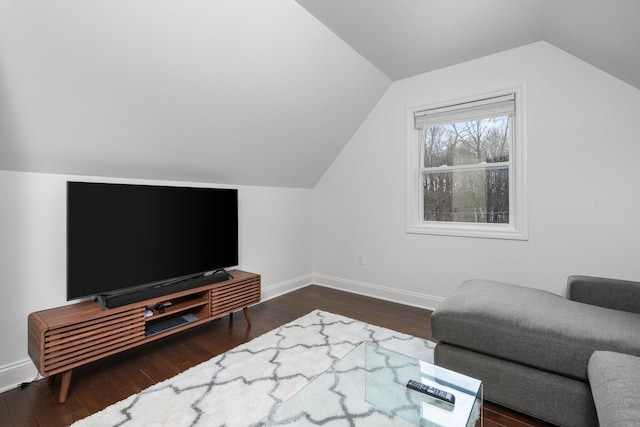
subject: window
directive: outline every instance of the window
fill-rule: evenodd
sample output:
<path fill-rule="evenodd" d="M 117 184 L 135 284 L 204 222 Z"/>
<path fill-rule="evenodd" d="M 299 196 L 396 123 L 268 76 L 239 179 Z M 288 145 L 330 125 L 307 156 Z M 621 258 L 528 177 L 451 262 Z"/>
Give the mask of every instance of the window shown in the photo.
<path fill-rule="evenodd" d="M 408 115 L 410 129 L 407 154 L 407 232 L 419 233 L 526 240 L 527 236 L 526 228 L 525 159 L 524 123 L 521 98 L 523 92 L 519 89 L 471 100 L 467 100 L 442 106 L 409 110 Z"/>

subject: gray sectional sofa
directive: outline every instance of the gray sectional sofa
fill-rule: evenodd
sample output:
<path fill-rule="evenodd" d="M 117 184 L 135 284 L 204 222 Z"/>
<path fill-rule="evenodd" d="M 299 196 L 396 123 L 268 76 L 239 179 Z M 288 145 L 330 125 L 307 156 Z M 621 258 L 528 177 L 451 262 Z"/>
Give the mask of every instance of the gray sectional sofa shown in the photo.
<path fill-rule="evenodd" d="M 431 318 L 432 335 L 438 342 L 435 351 L 435 364 L 483 380 L 485 399 L 560 426 L 640 426 L 640 282 L 579 276 L 572 276 L 568 278 L 566 298 L 546 291 L 488 280 L 471 280 L 465 282 L 435 310 Z"/>

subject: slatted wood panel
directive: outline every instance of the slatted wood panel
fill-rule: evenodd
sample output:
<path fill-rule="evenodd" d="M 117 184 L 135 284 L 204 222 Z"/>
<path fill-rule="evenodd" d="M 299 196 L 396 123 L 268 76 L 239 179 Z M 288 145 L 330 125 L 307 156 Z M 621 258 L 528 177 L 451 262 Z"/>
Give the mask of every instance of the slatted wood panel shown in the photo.
<path fill-rule="evenodd" d="M 67 371 L 79 366 L 162 337 L 180 332 L 188 327 L 178 328 L 149 338 L 144 335 L 146 320 L 144 314 L 146 307 L 167 300 L 174 300 L 175 304 L 168 311 L 167 316 L 174 312 L 193 312 L 202 320 L 188 325 L 191 327 L 225 315 L 260 302 L 260 275 L 237 270 L 232 270 L 233 279 L 188 290 L 108 310 L 102 310 L 99 304 L 93 301 L 87 301 L 32 313 L 28 320 L 28 352 L 42 376 L 48 376 Z"/>
<path fill-rule="evenodd" d="M 252 277 L 241 280 L 221 282 L 214 285 L 211 290 L 211 317 L 218 318 L 253 304 L 260 302 L 261 289 L 260 288 L 260 277 Z"/>
<path fill-rule="evenodd" d="M 67 370 L 111 354 L 117 353 L 122 349 L 144 339 L 145 324 L 144 307 L 134 307 L 129 310 L 114 313 L 97 318 L 90 318 L 60 327 L 52 328 L 44 332 L 43 375 L 49 375 Z"/>
<path fill-rule="evenodd" d="M 28 317 L 28 353 L 41 374 L 45 376 L 52 376 L 59 373 L 63 373 L 59 401 L 64 402 L 67 397 L 72 370 L 77 367 L 123 351 L 182 331 L 260 302 L 260 275 L 236 270 L 231 272 L 233 279 L 203 286 L 103 311 L 97 302 L 87 301 L 32 313 Z M 200 320 L 150 337 L 145 337 L 145 308 L 170 299 L 176 302 L 161 317 L 175 316 L 187 313 L 195 314 Z M 244 314 L 250 324 L 248 311 Z"/>

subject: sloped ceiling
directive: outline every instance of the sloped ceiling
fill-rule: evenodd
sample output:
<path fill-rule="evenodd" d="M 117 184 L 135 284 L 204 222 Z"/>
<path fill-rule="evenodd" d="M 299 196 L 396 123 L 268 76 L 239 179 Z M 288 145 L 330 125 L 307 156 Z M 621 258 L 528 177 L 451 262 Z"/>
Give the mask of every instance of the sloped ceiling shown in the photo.
<path fill-rule="evenodd" d="M 249 0 L 0 0 L 0 169 L 7 170 L 115 177 L 312 188 L 393 81 L 536 41 L 545 40 L 640 88 L 640 26 L 635 22 L 640 15 L 640 1 L 630 0 Z"/>
<path fill-rule="evenodd" d="M 308 188 L 314 185 L 391 83 L 389 79 L 294 1 L 232 0 L 14 0 L 0 0 L 0 169 L 9 170 L 135 178 Z"/>
<path fill-rule="evenodd" d="M 543 40 L 578 57 L 640 89 L 640 1 L 633 0 L 295 0 L 393 80 L 397 80 L 531 43 Z"/>

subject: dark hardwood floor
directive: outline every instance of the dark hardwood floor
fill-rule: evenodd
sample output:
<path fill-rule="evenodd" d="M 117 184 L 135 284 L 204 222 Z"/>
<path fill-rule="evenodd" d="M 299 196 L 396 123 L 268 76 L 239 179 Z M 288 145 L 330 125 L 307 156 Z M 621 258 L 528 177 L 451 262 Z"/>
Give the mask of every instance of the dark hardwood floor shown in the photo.
<path fill-rule="evenodd" d="M 0 394 L 0 426 L 66 426 L 79 419 L 83 418 L 162 380 L 166 379 L 281 325 L 291 321 L 315 309 L 320 309 L 430 340 L 430 311 L 318 286 L 309 286 L 304 288 L 259 304 L 250 308 L 252 326 L 248 327 L 242 312 L 148 344 L 74 370 L 69 397 L 65 404 L 57 404 L 58 384 L 50 385 L 46 379 L 36 381 L 24 389 L 18 388 Z M 532 426 L 537 427 L 550 426 L 504 408 L 485 402 L 484 409 L 484 427 L 507 426 L 519 427 Z"/>

